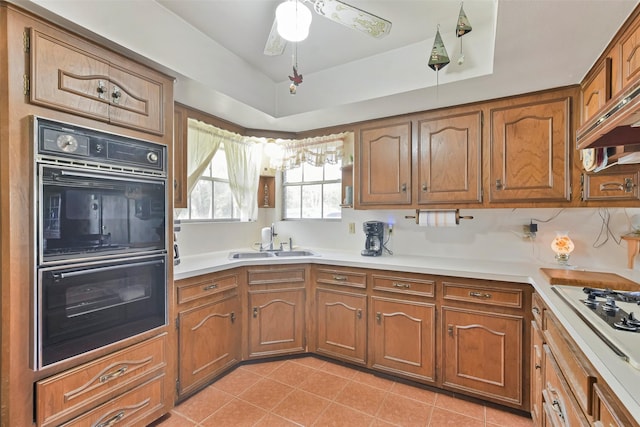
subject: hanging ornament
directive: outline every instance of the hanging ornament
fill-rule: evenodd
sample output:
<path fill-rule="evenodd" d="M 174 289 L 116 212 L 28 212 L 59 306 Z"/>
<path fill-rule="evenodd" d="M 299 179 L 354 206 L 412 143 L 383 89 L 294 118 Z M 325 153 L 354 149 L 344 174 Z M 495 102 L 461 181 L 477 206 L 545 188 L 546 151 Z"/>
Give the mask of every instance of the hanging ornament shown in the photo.
<path fill-rule="evenodd" d="M 437 75 L 437 86 L 438 84 L 438 74 L 439 70 L 443 68 L 450 63 L 450 60 L 447 53 L 439 32 L 439 25 L 438 25 L 433 47 L 430 56 L 428 63 L 429 67 L 436 71 Z"/>
<path fill-rule="evenodd" d="M 291 95 L 295 95 L 297 91 L 297 86 L 301 84 L 303 80 L 303 75 L 298 73 L 297 54 L 297 43 L 295 43 L 292 55 L 292 60 L 293 76 L 288 76 L 291 83 L 289 89 Z"/>
<path fill-rule="evenodd" d="M 463 4 L 462 2 L 456 27 L 456 35 L 460 40 L 460 55 L 457 61 L 459 65 L 463 64 L 465 59 L 464 56 L 462 44 L 462 36 L 472 31 L 472 28 L 466 15 L 463 8 Z"/>

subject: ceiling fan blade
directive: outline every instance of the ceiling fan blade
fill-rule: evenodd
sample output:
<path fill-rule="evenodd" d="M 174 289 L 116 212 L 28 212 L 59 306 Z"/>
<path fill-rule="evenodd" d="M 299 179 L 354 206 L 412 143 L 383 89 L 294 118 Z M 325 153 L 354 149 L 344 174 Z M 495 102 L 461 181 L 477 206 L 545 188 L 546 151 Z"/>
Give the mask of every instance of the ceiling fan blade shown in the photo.
<path fill-rule="evenodd" d="M 264 54 L 270 56 L 276 56 L 281 55 L 284 51 L 287 42 L 280 36 L 277 30 L 277 23 L 275 19 L 274 19 L 271 30 L 268 37 L 264 50 Z"/>
<path fill-rule="evenodd" d="M 358 30 L 376 38 L 380 38 L 386 36 L 391 30 L 392 22 L 355 7 L 338 0 L 314 0 L 314 10 L 319 14 L 327 18 L 353 29 Z"/>

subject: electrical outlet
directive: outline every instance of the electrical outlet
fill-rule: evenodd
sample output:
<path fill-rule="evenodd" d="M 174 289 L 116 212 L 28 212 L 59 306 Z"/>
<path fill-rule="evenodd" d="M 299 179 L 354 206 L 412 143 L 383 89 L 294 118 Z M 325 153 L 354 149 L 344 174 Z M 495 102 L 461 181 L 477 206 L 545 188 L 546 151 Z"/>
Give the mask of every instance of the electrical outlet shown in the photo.
<path fill-rule="evenodd" d="M 391 234 L 392 234 L 393 230 L 393 223 L 388 223 L 388 233 Z"/>
<path fill-rule="evenodd" d="M 348 222 L 348 230 L 349 234 L 355 234 L 355 224 L 354 222 L 350 222 L 349 224 Z"/>
<path fill-rule="evenodd" d="M 537 224 L 531 223 L 530 224 L 526 224 L 522 226 L 523 239 L 524 238 L 526 240 L 531 239 L 531 240 L 535 239 L 536 235 L 538 229 Z"/>

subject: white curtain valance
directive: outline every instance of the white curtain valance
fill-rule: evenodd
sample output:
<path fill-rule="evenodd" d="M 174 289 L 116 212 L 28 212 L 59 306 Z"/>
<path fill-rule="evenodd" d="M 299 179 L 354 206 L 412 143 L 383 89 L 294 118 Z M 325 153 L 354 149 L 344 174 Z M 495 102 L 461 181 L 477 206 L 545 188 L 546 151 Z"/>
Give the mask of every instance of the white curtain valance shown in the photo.
<path fill-rule="evenodd" d="M 336 164 L 342 160 L 344 153 L 344 149 L 345 145 L 353 146 L 353 132 L 344 132 L 344 133 L 294 140 L 281 139 L 269 140 L 267 142 L 266 150 L 268 154 L 271 168 L 282 170 L 292 169 L 299 166 L 303 163 L 307 163 L 314 166 L 321 166 L 325 164 Z M 274 143 L 274 147 L 269 146 Z"/>

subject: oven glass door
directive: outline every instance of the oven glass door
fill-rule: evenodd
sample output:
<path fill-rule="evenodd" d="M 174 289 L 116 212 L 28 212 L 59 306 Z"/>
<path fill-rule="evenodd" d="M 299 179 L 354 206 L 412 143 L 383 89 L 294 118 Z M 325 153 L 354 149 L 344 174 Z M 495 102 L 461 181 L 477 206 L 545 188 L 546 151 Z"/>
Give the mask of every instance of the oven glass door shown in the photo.
<path fill-rule="evenodd" d="M 39 367 L 45 366 L 68 358 L 121 340 L 166 324 L 166 255 L 115 261 L 72 266 L 44 268 L 39 271 L 39 346 Z"/>
<path fill-rule="evenodd" d="M 39 248 L 39 264 L 63 263 L 69 260 L 76 262 L 85 258 L 102 257 L 120 257 L 125 253 L 135 253 L 165 250 L 166 232 L 165 222 L 166 210 L 166 192 L 164 179 L 147 179 L 111 174 L 105 174 L 64 167 L 41 165 L 38 170 L 39 176 L 38 206 Z"/>

